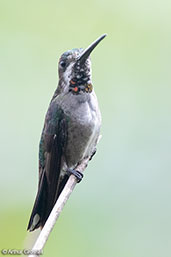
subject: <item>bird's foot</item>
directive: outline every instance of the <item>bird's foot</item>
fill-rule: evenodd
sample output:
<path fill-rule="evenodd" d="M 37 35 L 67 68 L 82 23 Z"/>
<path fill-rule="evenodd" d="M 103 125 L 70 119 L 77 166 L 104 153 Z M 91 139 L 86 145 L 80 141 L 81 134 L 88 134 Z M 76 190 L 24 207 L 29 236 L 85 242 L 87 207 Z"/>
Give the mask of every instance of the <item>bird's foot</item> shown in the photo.
<path fill-rule="evenodd" d="M 95 149 L 91 155 L 89 159 L 89 161 L 91 161 L 93 157 L 96 153 L 97 149 L 95 147 Z"/>
<path fill-rule="evenodd" d="M 83 176 L 83 174 L 77 170 L 73 169 L 68 169 L 67 171 L 68 175 L 74 175 L 77 179 L 77 183 L 78 183 L 82 180 Z"/>

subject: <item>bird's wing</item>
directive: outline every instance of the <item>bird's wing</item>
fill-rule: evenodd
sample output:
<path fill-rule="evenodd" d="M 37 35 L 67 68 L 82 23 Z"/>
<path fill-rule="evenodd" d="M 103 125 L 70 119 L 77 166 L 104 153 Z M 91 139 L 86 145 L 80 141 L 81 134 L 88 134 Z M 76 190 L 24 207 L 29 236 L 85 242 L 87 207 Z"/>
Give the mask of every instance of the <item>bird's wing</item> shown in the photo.
<path fill-rule="evenodd" d="M 62 160 L 66 142 L 67 142 L 67 120 L 61 108 L 57 105 L 55 100 L 51 102 L 46 116 L 45 123 L 40 142 L 39 153 L 39 182 L 38 191 L 33 209 L 29 223 L 28 230 L 32 231 L 39 227 L 43 227 L 57 199 L 61 190 L 65 184 L 68 178 L 66 175 L 59 184 L 59 180 L 61 169 Z"/>

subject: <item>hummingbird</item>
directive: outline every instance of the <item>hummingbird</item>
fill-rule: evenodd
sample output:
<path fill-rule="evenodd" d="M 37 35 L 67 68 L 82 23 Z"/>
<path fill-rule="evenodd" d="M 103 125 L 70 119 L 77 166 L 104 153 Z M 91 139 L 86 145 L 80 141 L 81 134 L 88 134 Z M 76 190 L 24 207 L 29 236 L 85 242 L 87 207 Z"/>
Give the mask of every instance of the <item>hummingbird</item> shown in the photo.
<path fill-rule="evenodd" d="M 103 34 L 86 49 L 76 48 L 69 50 L 62 54 L 59 60 L 58 67 L 59 83 L 50 103 L 45 119 L 43 130 L 41 136 L 39 147 L 39 175 L 38 190 L 37 194 L 27 229 L 33 231 L 38 228 L 43 228 L 44 225 L 51 211 L 71 174 L 75 175 L 79 183 L 84 175 L 76 170 L 77 165 L 81 163 L 87 157 L 90 161 L 96 150 L 96 145 L 100 136 L 101 118 L 101 114 L 98 106 L 98 102 L 92 84 L 90 53 L 91 53 L 99 43 L 99 42 L 105 38 L 106 34 Z"/>

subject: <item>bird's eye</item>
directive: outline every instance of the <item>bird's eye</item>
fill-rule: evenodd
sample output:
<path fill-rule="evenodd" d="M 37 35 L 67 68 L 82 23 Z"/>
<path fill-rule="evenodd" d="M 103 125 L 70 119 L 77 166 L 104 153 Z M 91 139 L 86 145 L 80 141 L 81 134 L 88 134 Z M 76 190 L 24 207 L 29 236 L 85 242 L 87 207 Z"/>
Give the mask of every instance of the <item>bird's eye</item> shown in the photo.
<path fill-rule="evenodd" d="M 61 61 L 60 64 L 61 67 L 64 68 L 66 67 L 66 62 L 65 61 Z"/>

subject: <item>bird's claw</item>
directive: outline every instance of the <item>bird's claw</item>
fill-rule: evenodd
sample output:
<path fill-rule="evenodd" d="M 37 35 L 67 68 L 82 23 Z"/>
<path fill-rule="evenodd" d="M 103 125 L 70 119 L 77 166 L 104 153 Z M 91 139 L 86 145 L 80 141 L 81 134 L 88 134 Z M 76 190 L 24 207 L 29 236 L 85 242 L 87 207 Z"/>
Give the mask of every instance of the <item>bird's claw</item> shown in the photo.
<path fill-rule="evenodd" d="M 95 148 L 89 159 L 89 161 L 91 161 L 93 157 L 96 153 L 97 149 Z"/>
<path fill-rule="evenodd" d="M 83 176 L 83 174 L 77 170 L 73 169 L 68 169 L 67 171 L 70 176 L 71 174 L 75 176 L 77 179 L 77 183 L 78 183 L 82 180 Z"/>

